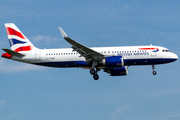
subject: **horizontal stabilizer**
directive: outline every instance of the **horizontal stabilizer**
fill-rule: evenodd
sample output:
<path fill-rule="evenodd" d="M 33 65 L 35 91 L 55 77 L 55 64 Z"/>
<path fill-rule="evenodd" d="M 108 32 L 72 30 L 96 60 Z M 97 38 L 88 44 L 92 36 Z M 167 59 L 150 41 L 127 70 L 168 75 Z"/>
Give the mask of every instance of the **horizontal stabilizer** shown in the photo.
<path fill-rule="evenodd" d="M 1 49 L 3 50 L 9 54 L 13 56 L 15 56 L 22 57 L 26 55 L 10 50 L 8 49 Z"/>

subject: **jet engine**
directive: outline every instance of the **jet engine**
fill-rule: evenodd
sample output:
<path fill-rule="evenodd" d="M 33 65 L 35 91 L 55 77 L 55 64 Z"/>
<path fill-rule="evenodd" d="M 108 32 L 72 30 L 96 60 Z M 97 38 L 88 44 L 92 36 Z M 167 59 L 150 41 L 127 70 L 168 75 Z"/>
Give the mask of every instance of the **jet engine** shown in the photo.
<path fill-rule="evenodd" d="M 124 61 L 122 56 L 109 56 L 111 57 L 107 57 L 101 61 L 101 64 L 107 67 L 123 67 L 124 65 Z"/>

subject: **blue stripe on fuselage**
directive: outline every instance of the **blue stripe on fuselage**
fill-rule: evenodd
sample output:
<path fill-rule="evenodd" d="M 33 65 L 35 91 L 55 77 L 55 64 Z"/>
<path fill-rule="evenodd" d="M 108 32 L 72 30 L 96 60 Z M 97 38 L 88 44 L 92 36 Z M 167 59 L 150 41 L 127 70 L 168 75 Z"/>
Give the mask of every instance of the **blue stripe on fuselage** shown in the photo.
<path fill-rule="evenodd" d="M 158 58 L 156 59 L 124 59 L 124 64 L 125 66 L 136 65 L 149 65 L 162 64 L 169 63 L 174 61 L 178 59 L 166 58 Z M 62 68 L 67 67 L 81 67 L 79 66 L 78 66 L 75 64 L 80 62 L 84 63 L 84 61 L 64 61 L 62 62 L 48 62 L 38 63 L 34 63 L 34 64 L 43 66 L 52 67 L 58 67 Z M 90 67 L 92 66 L 91 64 L 89 65 L 85 64 L 82 66 L 86 67 Z"/>
<path fill-rule="evenodd" d="M 131 65 L 149 65 L 162 64 L 169 63 L 174 61 L 178 59 L 166 58 L 155 58 L 157 59 L 154 58 L 152 59 L 124 59 L 124 62 L 125 66 L 128 65 L 126 66 Z"/>

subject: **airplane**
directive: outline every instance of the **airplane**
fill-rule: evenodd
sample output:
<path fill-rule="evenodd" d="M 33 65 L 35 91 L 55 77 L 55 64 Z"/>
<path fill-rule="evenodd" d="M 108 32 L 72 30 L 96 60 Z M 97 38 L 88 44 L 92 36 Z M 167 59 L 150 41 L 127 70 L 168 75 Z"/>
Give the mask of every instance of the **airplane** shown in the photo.
<path fill-rule="evenodd" d="M 156 75 L 155 65 L 169 63 L 177 60 L 178 56 L 175 53 L 171 52 L 165 47 L 149 45 L 145 46 L 134 46 L 100 47 L 94 47 L 90 48 L 83 45 L 73 40 L 65 33 L 61 27 L 58 27 L 64 39 L 72 45 L 72 48 L 50 49 L 40 49 L 36 48 L 16 26 L 14 23 L 5 23 L 5 26 L 10 45 L 11 49 L 1 49 L 7 52 L 2 54 L 2 57 L 13 60 L 26 63 L 43 66 L 61 68 L 67 68 L 72 67 L 88 69 L 90 70 L 90 74 L 93 75 L 94 81 L 99 79 L 98 71 L 103 70 L 111 76 L 124 76 L 128 74 L 128 67 L 138 65 L 152 65 L 153 75 Z"/>

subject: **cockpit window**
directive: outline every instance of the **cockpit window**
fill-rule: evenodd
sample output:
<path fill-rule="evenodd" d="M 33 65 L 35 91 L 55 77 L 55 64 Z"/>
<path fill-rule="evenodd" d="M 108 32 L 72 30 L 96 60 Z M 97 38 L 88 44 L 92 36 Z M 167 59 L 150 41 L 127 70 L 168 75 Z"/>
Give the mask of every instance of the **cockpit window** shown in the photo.
<path fill-rule="evenodd" d="M 171 52 L 167 49 L 163 49 L 162 52 Z"/>

